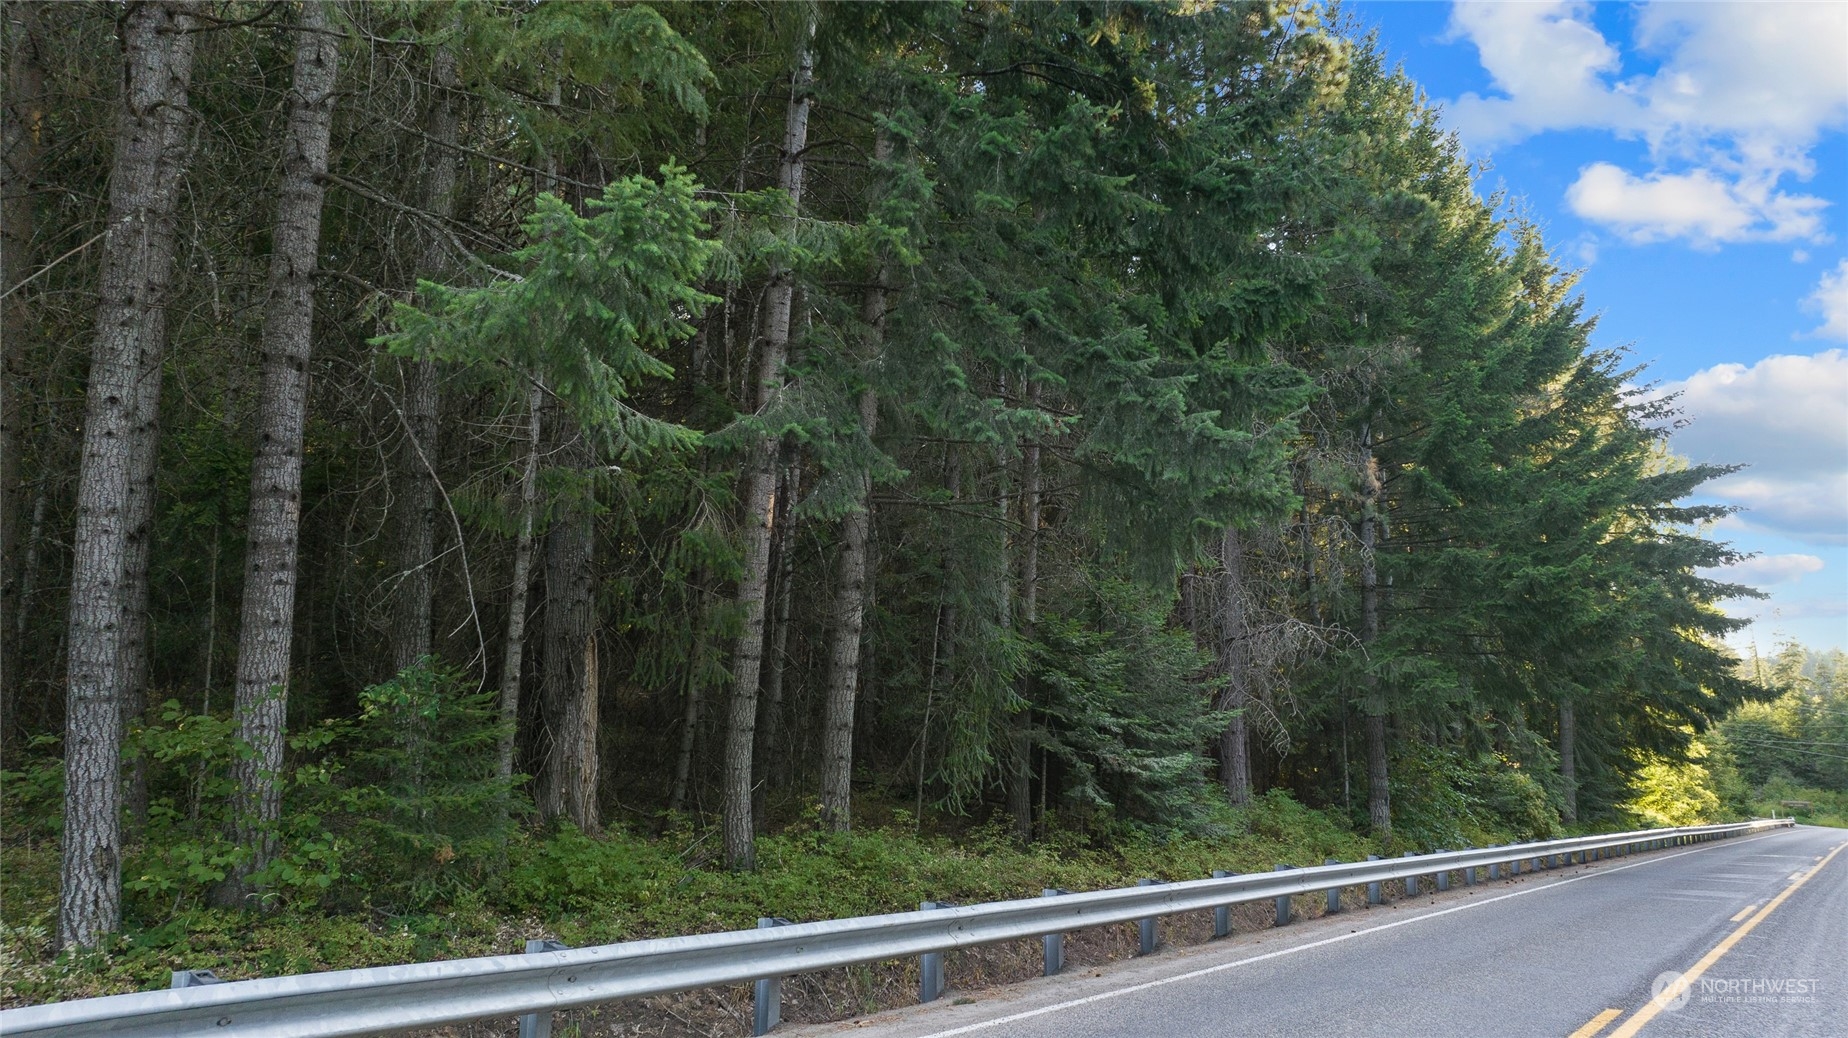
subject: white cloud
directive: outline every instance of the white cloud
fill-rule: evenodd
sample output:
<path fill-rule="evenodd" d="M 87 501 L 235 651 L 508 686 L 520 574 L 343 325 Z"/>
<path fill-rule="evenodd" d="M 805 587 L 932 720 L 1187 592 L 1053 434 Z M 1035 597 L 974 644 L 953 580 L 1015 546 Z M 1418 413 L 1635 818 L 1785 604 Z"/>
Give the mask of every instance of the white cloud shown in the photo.
<path fill-rule="evenodd" d="M 1824 199 L 1777 189 L 1785 175 L 1807 180 L 1816 168 L 1808 153 L 1822 132 L 1848 124 L 1848 3 L 1650 3 L 1638 11 L 1634 44 L 1640 53 L 1660 58 L 1654 72 L 1624 77 L 1623 54 L 1592 25 L 1590 4 L 1555 0 L 1544 3 L 1454 3 L 1450 38 L 1471 41 L 1500 95 L 1465 94 L 1449 104 L 1447 122 L 1473 147 L 1490 148 L 1551 130 L 1594 129 L 1647 142 L 1655 168 L 1640 176 L 1602 162 L 1585 168 L 1567 196 L 1576 212 L 1637 242 L 1683 238 L 1701 248 L 1744 240 L 1826 240 L 1820 218 Z"/>
<path fill-rule="evenodd" d="M 1505 96 L 1486 98 L 1469 92 L 1447 106 L 1449 124 L 1462 132 L 1465 140 L 1483 147 L 1514 141 L 1546 130 L 1582 127 L 1641 129 L 1643 113 L 1633 98 L 1616 94 L 1603 77 L 1620 71 L 1621 56 L 1584 17 L 1589 4 L 1552 2 L 1495 4 L 1458 3 L 1453 6 L 1450 38 L 1468 38 L 1478 49 L 1482 65 Z"/>
<path fill-rule="evenodd" d="M 1582 169 L 1578 180 L 1567 189 L 1567 202 L 1575 215 L 1611 227 L 1628 240 L 1639 243 L 1684 238 L 1698 247 L 1711 248 L 1719 243 L 1758 240 L 1813 239 L 1822 232 L 1820 210 L 1828 204 L 1821 199 L 1772 192 L 1764 182 L 1728 181 L 1705 169 L 1686 174 L 1655 173 L 1639 178 L 1609 163 L 1597 162 Z"/>
<path fill-rule="evenodd" d="M 1747 559 L 1729 566 L 1707 571 L 1708 575 L 1729 582 L 1761 587 L 1798 581 L 1806 574 L 1818 572 L 1824 568 L 1824 561 L 1815 555 L 1799 554 L 1763 555 Z"/>
<path fill-rule="evenodd" d="M 1805 308 L 1823 315 L 1823 324 L 1811 332 L 1810 336 L 1848 341 L 1848 259 L 1842 259 L 1833 270 L 1823 274 L 1816 289 L 1806 300 Z"/>
<path fill-rule="evenodd" d="M 1787 170 L 1808 176 L 1809 163 L 1803 152 L 1823 128 L 1848 121 L 1848 5 L 1833 3 L 1712 3 L 1656 2 L 1642 7 L 1637 20 L 1637 43 L 1644 51 L 1664 55 L 1663 63 L 1654 76 L 1634 84 L 1652 116 L 1652 143 L 1660 147 L 1701 144 L 1681 136 L 1731 135 L 1744 158 L 1757 168 Z"/>
<path fill-rule="evenodd" d="M 1745 464 L 1751 467 L 1704 485 L 1702 493 L 1750 509 L 1742 517 L 1750 527 L 1779 532 L 1798 541 L 1816 544 L 1848 544 L 1848 355 L 1834 348 L 1816 355 L 1773 356 L 1751 365 L 1723 364 L 1700 372 L 1686 380 L 1661 386 L 1659 392 L 1679 394 L 1678 403 L 1690 423 L 1673 434 L 1671 445 L 1676 452 L 1700 463 Z"/>

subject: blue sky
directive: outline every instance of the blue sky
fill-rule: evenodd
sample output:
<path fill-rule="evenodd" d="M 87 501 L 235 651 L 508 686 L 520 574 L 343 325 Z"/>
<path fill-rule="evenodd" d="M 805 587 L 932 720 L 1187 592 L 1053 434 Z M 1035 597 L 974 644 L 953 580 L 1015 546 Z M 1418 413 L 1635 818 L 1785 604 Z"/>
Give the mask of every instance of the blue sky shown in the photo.
<path fill-rule="evenodd" d="M 1629 347 L 1657 392 L 1677 392 L 1688 423 L 1671 437 L 1672 450 L 1697 462 L 1745 463 L 1750 468 L 1708 484 L 1703 498 L 1744 508 L 1710 532 L 1756 557 L 1710 575 L 1762 589 L 1770 598 L 1727 602 L 1726 611 L 1755 620 L 1733 643 L 1768 649 L 1793 638 L 1813 648 L 1848 648 L 1848 4 L 1837 2 L 1685 2 L 1618 3 L 1349 0 L 1345 18 L 1378 32 L 1382 48 L 1439 105 L 1480 172 L 1481 190 L 1505 192 L 1541 226 L 1559 264 L 1579 271 L 1589 311 L 1598 315 L 1594 345 Z"/>

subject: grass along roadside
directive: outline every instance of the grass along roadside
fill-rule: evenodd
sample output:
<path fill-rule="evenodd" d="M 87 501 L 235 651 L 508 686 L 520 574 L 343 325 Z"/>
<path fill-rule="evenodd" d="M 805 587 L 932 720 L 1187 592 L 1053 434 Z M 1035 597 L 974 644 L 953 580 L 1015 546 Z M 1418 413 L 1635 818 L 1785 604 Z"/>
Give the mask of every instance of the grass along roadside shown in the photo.
<path fill-rule="evenodd" d="M 360 902 L 356 910 L 335 913 L 314 905 L 286 905 L 270 913 L 251 913 L 187 905 L 153 918 L 148 909 L 110 946 L 90 953 L 53 954 L 57 854 L 51 841 L 0 847 L 6 883 L 0 889 L 0 998 L 9 1006 L 166 987 L 171 970 L 209 968 L 226 980 L 517 952 L 528 938 L 553 937 L 575 946 L 752 927 L 761 915 L 813 920 L 912 910 L 924 899 L 972 903 L 1038 895 L 1044 886 L 1083 890 L 1132 885 L 1138 878 L 1197 879 L 1216 869 L 1268 871 L 1278 864 L 1318 864 L 1329 857 L 1356 861 L 1377 848 L 1329 815 L 1275 794 L 1222 814 L 1208 834 L 1162 841 L 1130 837 L 1100 848 L 1073 834 L 1054 833 L 1027 848 L 1016 845 L 997 824 L 949 836 L 917 835 L 905 823 L 840 835 L 801 825 L 759 840 L 759 870 L 748 874 L 726 873 L 710 859 L 711 834 L 687 829 L 652 838 L 618 833 L 595 840 L 567 829 L 543 838 L 525 833 L 507 848 L 507 864 L 492 885 L 460 892 L 432 910 L 397 914 Z"/>

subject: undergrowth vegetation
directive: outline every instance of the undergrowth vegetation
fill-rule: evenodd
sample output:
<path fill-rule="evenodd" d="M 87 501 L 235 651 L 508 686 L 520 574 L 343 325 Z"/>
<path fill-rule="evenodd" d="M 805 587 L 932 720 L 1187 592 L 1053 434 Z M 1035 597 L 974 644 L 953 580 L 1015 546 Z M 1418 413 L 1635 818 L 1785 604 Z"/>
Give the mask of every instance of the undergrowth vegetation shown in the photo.
<path fill-rule="evenodd" d="M 1396 839 L 1387 847 L 1364 835 L 1364 804 L 1314 809 L 1275 789 L 1238 808 L 1204 795 L 1184 825 L 1160 829 L 1104 809 L 1049 813 L 1033 842 L 1019 842 L 1004 815 L 970 817 L 863 793 L 855 832 L 832 832 L 814 801 L 778 800 L 781 825 L 759 840 L 756 872 L 726 871 L 712 820 L 673 814 L 633 817 L 593 837 L 566 823 L 537 824 L 516 777 L 497 778 L 491 749 L 502 730 L 491 700 L 441 668 L 419 667 L 361 693 L 359 716 L 303 729 L 292 738 L 278 851 L 263 901 L 236 908 L 215 907 L 212 894 L 239 852 L 228 841 L 231 766 L 241 751 L 225 715 L 190 714 L 171 702 L 133 736 L 131 753 L 146 768 L 150 798 L 128 827 L 125 932 L 98 950 L 54 953 L 62 770 L 54 740 L 39 740 L 15 770 L 0 774 L 4 828 L 0 833 L 0 962 L 6 1005 L 164 987 L 171 970 L 208 967 L 231 979 L 514 952 L 530 937 L 553 936 L 575 946 L 748 927 L 761 915 L 817 920 L 908 911 L 925 899 L 971 903 L 1035 896 L 1045 887 L 1085 890 L 1205 876 L 1217 868 L 1245 872 L 1386 854 L 1550 838 L 1583 829 L 1564 827 L 1546 763 L 1418 745 L 1393 761 Z M 1602 830 L 1704 822 L 1776 812 L 1818 824 L 1848 825 L 1848 794 L 1805 786 L 1785 770 L 1744 768 L 1722 734 L 1683 763 L 1645 762 L 1626 811 L 1600 820 Z"/>
<path fill-rule="evenodd" d="M 787 824 L 760 839 L 755 873 L 724 871 L 714 828 L 682 815 L 637 819 L 592 838 L 567 823 L 539 828 L 512 783 L 494 779 L 488 747 L 501 729 L 487 702 L 441 671 L 423 670 L 364 692 L 360 718 L 305 730 L 293 738 L 282 832 L 265 902 L 237 910 L 213 906 L 211 895 L 237 853 L 227 842 L 228 769 L 239 750 L 223 716 L 187 714 L 171 703 L 134 740 L 153 792 L 126 857 L 127 926 L 102 949 L 54 954 L 60 788 L 55 744 L 40 744 L 22 770 L 5 774 L 1 958 L 7 1005 L 164 987 L 172 970 L 209 967 L 229 979 L 517 951 L 528 936 L 552 935 L 572 945 L 751 927 L 759 916 L 822 919 L 912 910 L 924 899 L 969 903 L 1035 896 L 1046 886 L 1080 890 L 1130 885 L 1140 878 L 1180 879 L 1392 852 L 1359 834 L 1345 811 L 1309 809 L 1280 790 L 1257 796 L 1247 807 L 1204 807 L 1188 828 L 1160 831 L 1093 811 L 1072 818 L 1052 814 L 1036 840 L 1022 845 L 1001 816 L 984 820 L 910 810 L 866 796 L 857 831 L 837 834 L 822 824 L 817 804 L 795 804 Z M 1425 849 L 1549 835 L 1546 791 L 1506 761 L 1429 753 L 1403 766 L 1395 795 L 1407 812 L 1396 847 Z"/>

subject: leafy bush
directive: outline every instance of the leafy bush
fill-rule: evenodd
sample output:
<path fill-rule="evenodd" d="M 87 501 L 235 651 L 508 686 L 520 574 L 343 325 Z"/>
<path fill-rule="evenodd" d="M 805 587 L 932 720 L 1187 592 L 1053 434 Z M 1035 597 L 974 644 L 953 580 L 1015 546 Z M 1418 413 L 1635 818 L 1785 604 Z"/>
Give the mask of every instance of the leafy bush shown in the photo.
<path fill-rule="evenodd" d="M 506 846 L 528 809 L 516 786 L 525 776 L 497 777 L 493 749 L 502 732 L 490 693 L 472 692 L 454 672 L 422 664 L 362 693 L 359 719 L 328 722 L 289 736 L 275 859 L 254 878 L 271 906 L 349 905 L 357 901 L 396 911 L 424 908 L 489 883 L 501 872 Z M 144 817 L 129 820 L 123 867 L 128 922 L 157 925 L 198 908 L 244 852 L 229 839 L 233 764 L 248 751 L 227 715 L 190 713 L 175 699 L 158 706 L 151 721 L 126 733 L 124 756 L 145 761 L 149 795 Z M 34 740 L 17 771 L 0 772 L 6 838 L 11 845 L 53 839 L 60 829 L 63 773 L 54 738 Z"/>
<path fill-rule="evenodd" d="M 1706 757 L 1706 749 L 1695 742 L 1688 761 L 1676 762 L 1650 757 L 1636 773 L 1633 781 L 1634 797 L 1625 807 L 1646 825 L 1652 827 L 1681 826 L 1723 821 L 1727 816 L 1708 768 L 1696 762 Z"/>
<path fill-rule="evenodd" d="M 1391 771 L 1395 842 L 1424 849 L 1478 846 L 1515 840 L 1546 839 L 1558 834 L 1558 802 L 1540 780 L 1516 762 L 1492 753 L 1472 757 L 1428 744 L 1394 759 Z"/>
<path fill-rule="evenodd" d="M 145 823 L 124 859 L 123 882 L 129 910 L 153 921 L 199 903 L 215 884 L 223 880 L 242 852 L 228 837 L 233 763 L 252 751 L 236 737 L 229 718 L 188 712 L 174 699 L 162 704 L 156 720 L 129 733 L 126 751 L 147 761 L 149 798 Z M 254 878 L 273 900 L 313 900 L 332 887 L 341 874 L 342 845 L 322 823 L 334 791 L 335 767 L 314 757 L 340 732 L 340 725 L 327 725 L 291 737 L 288 744 L 294 761 L 284 779 L 284 804 L 275 859 Z"/>

